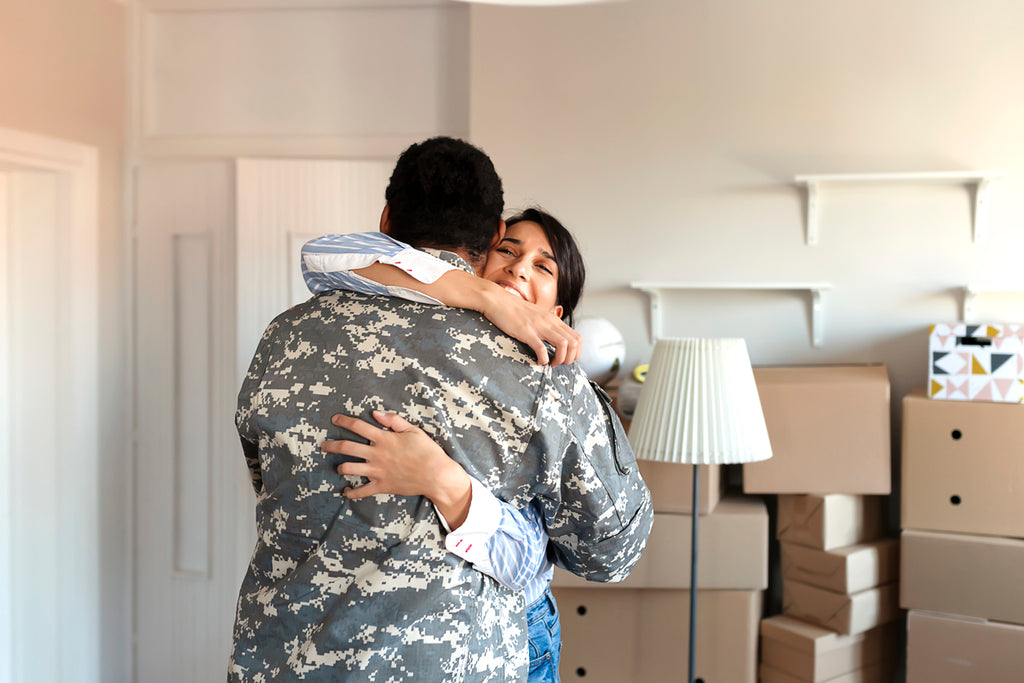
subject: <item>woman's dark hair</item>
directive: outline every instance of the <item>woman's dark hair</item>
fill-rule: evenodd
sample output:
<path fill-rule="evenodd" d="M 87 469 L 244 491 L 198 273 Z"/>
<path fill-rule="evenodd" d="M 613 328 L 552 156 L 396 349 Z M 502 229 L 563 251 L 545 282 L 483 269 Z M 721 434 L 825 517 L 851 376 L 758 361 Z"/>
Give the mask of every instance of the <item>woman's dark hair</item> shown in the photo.
<path fill-rule="evenodd" d="M 482 260 L 497 231 L 503 208 L 503 186 L 489 157 L 480 149 L 465 141 L 441 136 L 411 145 L 399 157 L 384 196 L 389 208 L 390 236 L 419 248 L 465 249 L 475 260 Z"/>
<path fill-rule="evenodd" d="M 585 266 L 580 252 L 572 235 L 555 217 L 539 208 L 531 207 L 506 219 L 506 226 L 510 227 L 520 222 L 526 221 L 535 223 L 540 226 L 551 246 L 558 269 L 556 304 L 563 307 L 562 320 L 573 326 L 573 313 L 581 295 L 585 281 Z"/>

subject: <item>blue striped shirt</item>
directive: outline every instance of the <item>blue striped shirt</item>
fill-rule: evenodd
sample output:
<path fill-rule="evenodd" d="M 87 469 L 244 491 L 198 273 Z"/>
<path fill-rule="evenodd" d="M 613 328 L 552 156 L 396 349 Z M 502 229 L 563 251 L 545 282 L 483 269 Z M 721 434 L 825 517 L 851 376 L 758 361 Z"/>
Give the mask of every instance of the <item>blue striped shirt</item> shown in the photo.
<path fill-rule="evenodd" d="M 544 593 L 552 578 L 553 566 L 546 556 L 548 538 L 540 512 L 534 505 L 519 510 L 497 498 L 478 481 L 470 477 L 473 489 L 470 511 L 465 522 L 456 531 L 450 531 L 447 521 L 441 518 L 448 533 L 445 543 L 448 550 L 474 564 L 475 568 L 510 588 L 523 591 L 527 606 Z M 309 289 L 314 293 L 342 289 L 370 294 L 396 296 L 425 303 L 440 304 L 438 300 L 411 289 L 385 286 L 350 272 L 380 262 L 400 268 L 419 281 L 431 283 L 453 267 L 443 261 L 379 232 L 323 236 L 306 243 L 302 250 L 302 275 Z"/>

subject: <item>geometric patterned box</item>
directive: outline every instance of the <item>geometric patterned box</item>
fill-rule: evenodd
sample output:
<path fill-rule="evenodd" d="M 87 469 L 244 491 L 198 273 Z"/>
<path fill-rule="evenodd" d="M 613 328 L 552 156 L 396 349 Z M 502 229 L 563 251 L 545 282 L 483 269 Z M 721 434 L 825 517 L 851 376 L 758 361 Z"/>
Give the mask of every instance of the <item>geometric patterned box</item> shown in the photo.
<path fill-rule="evenodd" d="M 1024 403 L 1024 324 L 970 324 L 956 323 L 931 325 L 929 340 L 929 398 L 952 400 L 969 400 Z"/>

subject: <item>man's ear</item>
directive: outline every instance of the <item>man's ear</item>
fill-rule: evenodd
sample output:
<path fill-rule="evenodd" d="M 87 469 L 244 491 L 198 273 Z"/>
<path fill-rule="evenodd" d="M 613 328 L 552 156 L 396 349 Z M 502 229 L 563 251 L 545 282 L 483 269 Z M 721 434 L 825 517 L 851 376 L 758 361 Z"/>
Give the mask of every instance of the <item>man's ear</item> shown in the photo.
<path fill-rule="evenodd" d="M 499 220 L 498 226 L 496 231 L 495 236 L 490 245 L 489 251 L 494 249 L 504 238 L 506 231 L 506 225 L 504 220 Z"/>
<path fill-rule="evenodd" d="M 389 205 L 386 204 L 382 211 L 380 219 L 379 227 L 379 231 L 389 236 L 391 230 L 389 212 Z"/>

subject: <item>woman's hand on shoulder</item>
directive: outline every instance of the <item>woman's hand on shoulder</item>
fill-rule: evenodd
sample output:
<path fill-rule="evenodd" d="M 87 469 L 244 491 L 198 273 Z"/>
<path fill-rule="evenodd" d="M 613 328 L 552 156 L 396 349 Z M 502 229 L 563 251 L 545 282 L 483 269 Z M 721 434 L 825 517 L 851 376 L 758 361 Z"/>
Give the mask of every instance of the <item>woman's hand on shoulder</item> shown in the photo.
<path fill-rule="evenodd" d="M 555 366 L 572 363 L 579 359 L 581 348 L 581 335 L 552 312 L 546 311 L 541 307 L 510 294 L 496 284 L 481 281 L 493 286 L 493 290 L 489 292 L 484 305 L 479 310 L 488 320 L 508 335 L 528 345 L 535 353 L 538 364 Z M 550 358 L 545 342 L 551 345 L 554 351 Z"/>

